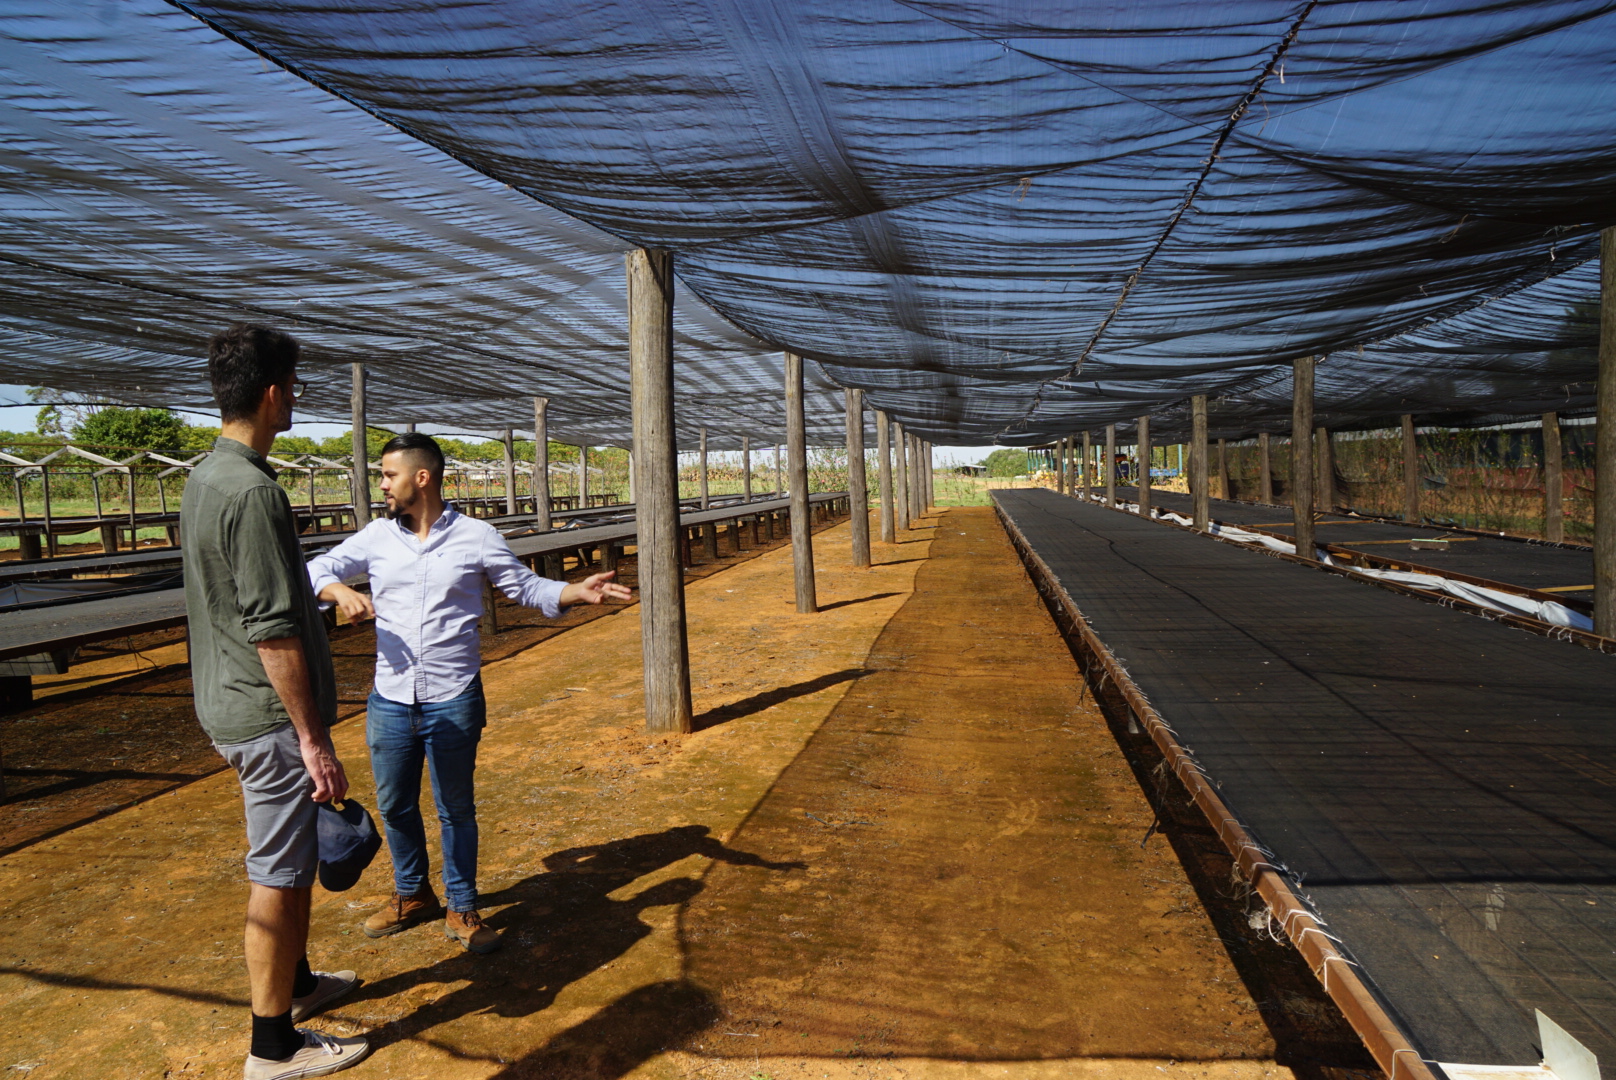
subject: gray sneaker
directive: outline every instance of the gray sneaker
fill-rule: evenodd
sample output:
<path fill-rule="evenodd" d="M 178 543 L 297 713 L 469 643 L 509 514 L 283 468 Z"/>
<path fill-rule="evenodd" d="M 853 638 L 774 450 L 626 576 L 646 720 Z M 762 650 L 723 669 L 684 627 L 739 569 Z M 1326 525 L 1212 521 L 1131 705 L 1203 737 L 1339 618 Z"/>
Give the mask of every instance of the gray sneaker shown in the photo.
<path fill-rule="evenodd" d="M 298 1023 L 320 1011 L 333 1001 L 345 995 L 362 983 L 354 971 L 347 970 L 333 973 L 314 971 L 318 986 L 306 996 L 291 999 L 291 1019 L 294 1024 Z"/>
<path fill-rule="evenodd" d="M 328 1075 L 356 1065 L 367 1056 L 371 1048 L 365 1036 L 339 1038 L 308 1030 L 299 1029 L 305 1040 L 304 1047 L 288 1059 L 277 1061 L 262 1058 L 249 1054 L 245 1062 L 243 1080 L 291 1080 Z"/>

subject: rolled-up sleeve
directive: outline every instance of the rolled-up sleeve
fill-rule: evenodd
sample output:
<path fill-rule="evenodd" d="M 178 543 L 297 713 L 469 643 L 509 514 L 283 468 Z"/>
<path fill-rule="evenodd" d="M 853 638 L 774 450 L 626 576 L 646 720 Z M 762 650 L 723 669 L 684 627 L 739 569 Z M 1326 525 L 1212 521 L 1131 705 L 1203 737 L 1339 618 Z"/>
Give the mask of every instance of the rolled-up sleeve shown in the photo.
<path fill-rule="evenodd" d="M 317 556 L 307 563 L 307 572 L 315 597 L 328 585 L 341 582 L 360 573 L 368 571 L 370 559 L 369 536 L 370 530 L 367 528 L 348 538 L 334 548 Z"/>
<path fill-rule="evenodd" d="M 298 636 L 302 629 L 299 618 L 301 607 L 297 591 L 304 587 L 305 568 L 289 548 L 284 534 L 284 508 L 274 502 L 285 498 L 277 488 L 261 485 L 248 488 L 236 498 L 234 518 L 225 530 L 241 620 L 248 642 L 254 643 Z"/>
<path fill-rule="evenodd" d="M 540 609 L 546 618 L 557 618 L 561 612 L 560 599 L 565 583 L 540 577 L 521 563 L 514 554 L 505 540 L 490 527 L 483 541 L 481 559 L 487 579 L 511 600 L 524 606 Z"/>

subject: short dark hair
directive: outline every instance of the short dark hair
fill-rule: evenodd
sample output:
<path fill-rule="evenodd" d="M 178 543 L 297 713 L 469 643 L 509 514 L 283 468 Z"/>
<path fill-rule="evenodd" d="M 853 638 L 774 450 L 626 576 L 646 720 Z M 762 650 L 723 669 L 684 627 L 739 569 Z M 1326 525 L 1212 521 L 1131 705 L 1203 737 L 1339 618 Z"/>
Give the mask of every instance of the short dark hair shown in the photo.
<path fill-rule="evenodd" d="M 382 455 L 396 452 L 422 456 L 426 458 L 426 466 L 434 479 L 441 481 L 444 473 L 445 465 L 445 457 L 438 443 L 428 435 L 416 432 L 406 432 L 393 437 L 382 449 Z"/>
<path fill-rule="evenodd" d="M 256 413 L 266 391 L 272 386 L 287 384 L 293 379 L 300 352 L 300 344 L 291 335 L 262 325 L 238 323 L 213 337 L 210 341 L 208 367 L 212 390 L 222 418 L 225 422 L 248 419 Z"/>

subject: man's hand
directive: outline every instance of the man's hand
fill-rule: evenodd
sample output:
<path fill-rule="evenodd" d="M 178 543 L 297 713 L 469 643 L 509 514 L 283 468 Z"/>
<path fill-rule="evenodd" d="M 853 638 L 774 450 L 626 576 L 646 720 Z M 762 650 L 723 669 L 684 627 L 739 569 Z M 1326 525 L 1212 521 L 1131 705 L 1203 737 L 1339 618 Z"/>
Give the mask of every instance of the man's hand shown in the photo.
<path fill-rule="evenodd" d="M 343 799 L 349 786 L 344 770 L 334 751 L 328 736 L 323 739 L 306 739 L 300 736 L 299 741 L 300 749 L 305 766 L 316 787 L 311 798 L 316 802 L 337 801 Z"/>
<path fill-rule="evenodd" d="M 363 619 L 376 617 L 371 597 L 338 582 L 333 582 L 322 588 L 318 595 L 319 600 L 335 603 L 338 609 L 351 625 Z"/>
<path fill-rule="evenodd" d="M 598 605 L 608 598 L 625 602 L 632 599 L 632 590 L 614 582 L 615 570 L 593 575 L 580 582 L 567 584 L 562 591 L 559 602 L 562 607 L 580 603 Z"/>

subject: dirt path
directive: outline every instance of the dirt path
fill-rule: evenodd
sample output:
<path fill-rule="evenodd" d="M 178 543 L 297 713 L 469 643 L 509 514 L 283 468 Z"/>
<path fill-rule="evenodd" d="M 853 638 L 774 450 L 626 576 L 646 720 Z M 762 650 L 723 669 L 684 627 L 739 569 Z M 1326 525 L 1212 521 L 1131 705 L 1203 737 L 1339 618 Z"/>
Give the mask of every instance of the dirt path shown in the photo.
<path fill-rule="evenodd" d="M 1266 1030 L 1169 848 L 1159 840 L 1139 846 L 1152 816 L 1114 740 L 1080 686 L 1071 660 L 988 510 L 963 509 L 859 571 L 846 561 L 845 525 L 816 536 L 822 614 L 799 617 L 791 605 L 789 550 L 773 551 L 688 586 L 698 732 L 682 739 L 647 739 L 640 729 L 638 608 L 593 621 L 486 668 L 491 714 L 478 769 L 486 916 L 507 933 L 503 952 L 481 959 L 453 950 L 434 925 L 374 943 L 355 927 L 389 887 L 385 853 L 350 894 L 316 893 L 311 955 L 316 966 L 357 968 L 369 983 L 316 1025 L 335 1032 L 369 1030 L 380 1049 L 351 1076 L 608 1078 L 1045 1077 L 1254 1079 L 1280 1074 Z M 36 1080 L 52 1077 L 238 1076 L 245 1041 L 240 809 L 232 777 L 217 774 L 0 858 L 0 1064 Z M 371 802 L 360 725 L 349 722 L 335 736 L 363 801 Z"/>

